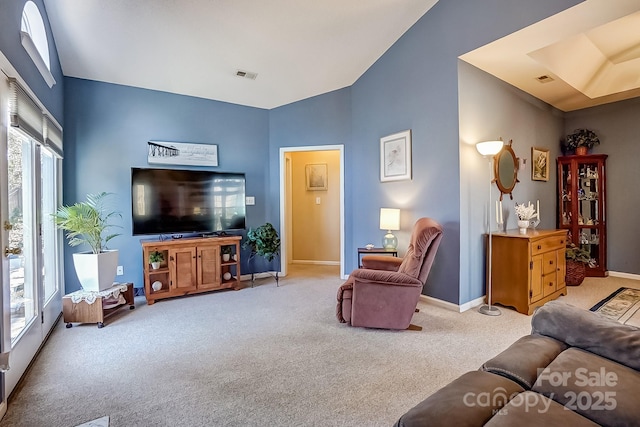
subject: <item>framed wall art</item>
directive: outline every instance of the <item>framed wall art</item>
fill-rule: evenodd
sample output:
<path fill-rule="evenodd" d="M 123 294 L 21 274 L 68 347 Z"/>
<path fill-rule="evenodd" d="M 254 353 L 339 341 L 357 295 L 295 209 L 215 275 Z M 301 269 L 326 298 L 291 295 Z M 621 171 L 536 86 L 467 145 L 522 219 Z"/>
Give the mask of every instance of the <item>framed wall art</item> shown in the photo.
<path fill-rule="evenodd" d="M 156 141 L 148 141 L 148 164 L 180 165 L 207 166 L 218 166 L 218 156 L 217 145 L 213 144 L 202 144 L 174 142 Z"/>
<path fill-rule="evenodd" d="M 549 181 L 549 172 L 550 168 L 549 163 L 549 150 L 540 148 L 532 147 L 531 156 L 531 160 L 532 180 L 537 181 Z"/>
<path fill-rule="evenodd" d="M 412 179 L 411 146 L 411 130 L 406 130 L 380 139 L 380 182 L 404 180 Z"/>
<path fill-rule="evenodd" d="M 307 164 L 305 167 L 306 190 L 311 191 L 320 191 L 328 189 L 328 171 L 327 164 Z"/>

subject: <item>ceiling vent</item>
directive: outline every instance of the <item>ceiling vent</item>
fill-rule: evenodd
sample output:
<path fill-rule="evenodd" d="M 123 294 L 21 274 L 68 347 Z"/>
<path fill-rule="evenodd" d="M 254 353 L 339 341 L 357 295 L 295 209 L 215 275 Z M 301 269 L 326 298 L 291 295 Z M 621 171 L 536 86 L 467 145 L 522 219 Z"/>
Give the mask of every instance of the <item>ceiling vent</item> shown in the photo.
<path fill-rule="evenodd" d="M 257 78 L 257 73 L 250 72 L 241 70 L 237 70 L 236 72 L 236 76 L 249 79 L 254 80 Z"/>
<path fill-rule="evenodd" d="M 555 80 L 551 77 L 547 75 L 543 75 L 538 77 L 537 76 L 536 80 L 541 83 L 548 83 L 553 81 Z"/>

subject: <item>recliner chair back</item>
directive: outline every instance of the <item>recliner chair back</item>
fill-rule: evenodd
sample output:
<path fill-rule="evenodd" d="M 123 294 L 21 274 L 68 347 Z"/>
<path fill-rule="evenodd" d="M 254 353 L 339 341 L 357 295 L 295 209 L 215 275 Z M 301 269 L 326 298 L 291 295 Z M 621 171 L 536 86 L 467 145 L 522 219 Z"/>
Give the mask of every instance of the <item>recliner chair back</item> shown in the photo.
<path fill-rule="evenodd" d="M 409 246 L 398 271 L 418 279 L 425 284 L 439 246 L 443 233 L 441 225 L 434 220 L 426 217 L 418 220 L 415 224 L 413 229 Z"/>

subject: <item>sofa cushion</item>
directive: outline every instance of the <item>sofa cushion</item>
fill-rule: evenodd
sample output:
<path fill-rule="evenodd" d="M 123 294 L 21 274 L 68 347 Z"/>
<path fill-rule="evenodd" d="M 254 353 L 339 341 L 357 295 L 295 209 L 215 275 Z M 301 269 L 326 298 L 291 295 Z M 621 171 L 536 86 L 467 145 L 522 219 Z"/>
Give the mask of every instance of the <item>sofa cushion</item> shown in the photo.
<path fill-rule="evenodd" d="M 506 405 L 510 399 L 524 390 L 520 385 L 506 378 L 490 373 L 482 371 L 472 371 L 464 374 L 433 394 L 403 415 L 396 423 L 395 427 L 424 426 L 430 426 L 434 427 L 443 426 L 469 427 L 482 426 L 500 409 Z"/>
<path fill-rule="evenodd" d="M 621 324 L 615 321 L 604 318 L 592 312 L 569 305 L 556 300 L 547 303 L 535 312 L 532 319 L 532 332 L 551 337 L 564 342 L 571 346 L 580 348 L 630 367 L 636 370 L 640 370 L 640 329 L 635 327 Z"/>
<path fill-rule="evenodd" d="M 574 412 L 566 410 L 565 407 L 542 395 L 531 391 L 526 391 L 516 396 L 503 408 L 486 423 L 485 427 L 560 427 L 597 427 L 597 424 L 582 416 Z"/>
<path fill-rule="evenodd" d="M 625 426 L 638 425 L 640 418 L 640 407 L 639 403 L 640 389 L 640 372 L 623 365 L 578 348 L 570 348 L 563 352 L 540 373 L 532 390 L 548 397 L 590 419 L 604 426 Z"/>
<path fill-rule="evenodd" d="M 553 338 L 539 335 L 529 335 L 521 338 L 514 343 L 500 354 L 484 363 L 480 369 L 504 376 L 516 382 L 526 389 L 531 389 L 536 380 L 539 371 L 553 361 L 557 355 L 567 348 L 566 344 Z"/>

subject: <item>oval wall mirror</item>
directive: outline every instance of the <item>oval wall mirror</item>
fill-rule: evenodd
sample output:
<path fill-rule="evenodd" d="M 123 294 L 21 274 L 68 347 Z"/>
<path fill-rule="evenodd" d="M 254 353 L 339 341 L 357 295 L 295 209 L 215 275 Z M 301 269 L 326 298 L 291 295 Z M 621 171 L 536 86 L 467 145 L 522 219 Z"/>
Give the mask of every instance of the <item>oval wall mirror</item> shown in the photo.
<path fill-rule="evenodd" d="M 518 160 L 512 148 L 512 140 L 510 140 L 509 144 L 505 144 L 502 149 L 494 158 L 494 179 L 501 193 L 500 200 L 502 200 L 503 194 L 509 194 L 510 198 L 513 199 L 512 191 L 519 180 L 517 179 L 518 165 Z"/>

